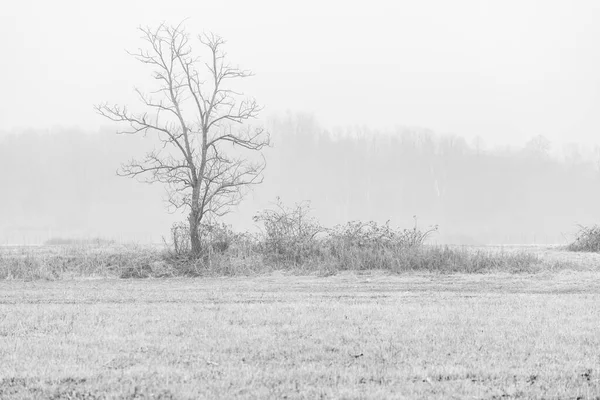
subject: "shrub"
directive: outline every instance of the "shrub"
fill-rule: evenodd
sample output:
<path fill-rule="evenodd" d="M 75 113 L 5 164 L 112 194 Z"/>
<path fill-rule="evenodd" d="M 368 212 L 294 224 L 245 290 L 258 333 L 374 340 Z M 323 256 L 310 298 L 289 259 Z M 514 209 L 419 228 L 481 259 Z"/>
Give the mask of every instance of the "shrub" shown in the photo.
<path fill-rule="evenodd" d="M 172 243 L 166 243 L 169 250 L 163 255 L 163 261 L 171 266 L 175 274 L 185 276 L 226 275 L 235 275 L 241 271 L 255 271 L 261 262 L 258 258 L 257 249 L 258 238 L 248 233 L 236 233 L 227 224 L 210 221 L 199 225 L 199 234 L 203 252 L 199 255 L 192 255 L 189 237 L 189 226 L 184 223 L 174 224 L 171 230 Z"/>
<path fill-rule="evenodd" d="M 199 233 L 201 242 L 206 252 L 225 253 L 231 246 L 237 238 L 237 235 L 232 231 L 231 227 L 223 223 L 209 222 L 200 224 Z"/>
<path fill-rule="evenodd" d="M 210 221 L 199 224 L 199 235 L 203 250 L 203 255 L 209 253 L 225 253 L 233 243 L 238 240 L 239 234 L 234 233 L 229 225 Z M 190 254 L 191 250 L 189 227 L 186 223 L 174 223 L 171 229 L 171 243 L 174 254 L 178 256 L 186 256 Z"/>
<path fill-rule="evenodd" d="M 185 223 L 174 223 L 171 228 L 171 241 L 170 245 L 172 246 L 173 254 L 175 256 L 184 256 L 188 255 L 191 251 L 191 247 L 189 231 L 189 226 Z M 165 244 L 167 244 L 165 239 Z"/>
<path fill-rule="evenodd" d="M 331 242 L 335 244 L 342 244 L 349 247 L 370 248 L 381 249 L 385 248 L 389 249 L 408 248 L 422 246 L 429 236 L 438 231 L 438 226 L 431 227 L 423 231 L 418 228 L 416 216 L 414 216 L 415 224 L 412 229 L 395 229 L 391 228 L 388 220 L 384 225 L 380 225 L 373 221 L 366 223 L 358 221 L 353 221 L 343 225 L 339 225 L 328 231 Z"/>
<path fill-rule="evenodd" d="M 345 269 L 393 269 L 399 259 L 405 256 L 406 252 L 421 247 L 429 236 L 437 231 L 437 226 L 431 227 L 423 231 L 418 228 L 415 216 L 415 226 L 410 229 L 392 229 L 388 220 L 384 225 L 380 225 L 373 221 L 366 223 L 355 221 L 350 222 L 344 225 L 339 225 L 330 230 L 326 241 L 333 261 L 338 264 L 338 268 Z"/>
<path fill-rule="evenodd" d="M 303 263 L 308 259 L 321 253 L 320 244 L 316 236 L 325 231 L 323 227 L 310 215 L 310 204 L 307 202 L 297 203 L 293 208 L 285 207 L 278 196 L 274 209 L 268 209 L 258 213 L 253 218 L 254 222 L 263 223 L 264 229 L 261 246 L 263 252 L 271 261 L 284 262 L 290 262 L 296 265 Z"/>
<path fill-rule="evenodd" d="M 586 252 L 600 252 L 600 225 L 594 225 L 590 227 L 579 225 L 580 230 L 576 235 L 574 242 L 567 246 L 567 249 L 571 251 Z"/>

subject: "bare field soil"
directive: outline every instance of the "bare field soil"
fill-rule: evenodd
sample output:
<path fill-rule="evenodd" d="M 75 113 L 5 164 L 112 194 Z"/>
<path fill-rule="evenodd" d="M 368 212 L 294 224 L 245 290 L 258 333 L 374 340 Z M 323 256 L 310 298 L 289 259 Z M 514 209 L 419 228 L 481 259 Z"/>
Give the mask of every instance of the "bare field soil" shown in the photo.
<path fill-rule="evenodd" d="M 328 277 L 297 277 L 279 273 L 253 278 L 164 279 L 129 280 L 115 279 L 87 279 L 48 281 L 0 281 L 0 399 L 202 399 L 225 398 L 264 399 L 268 398 L 377 399 L 397 398 L 418 399 L 508 399 L 512 398 L 583 399 L 600 398 L 600 272 L 567 270 L 534 274 L 508 274 L 450 275 L 428 274 L 342 273 Z"/>

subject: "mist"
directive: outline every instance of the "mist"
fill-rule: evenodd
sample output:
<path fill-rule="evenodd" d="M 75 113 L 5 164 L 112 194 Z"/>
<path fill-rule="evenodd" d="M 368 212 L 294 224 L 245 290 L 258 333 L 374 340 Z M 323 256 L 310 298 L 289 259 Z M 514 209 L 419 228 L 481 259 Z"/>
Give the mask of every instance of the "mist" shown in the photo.
<path fill-rule="evenodd" d="M 0 77 L 5 95 L 0 100 L 0 244 L 39 244 L 53 237 L 100 237 L 144 243 L 159 243 L 175 222 L 185 221 L 186 214 L 166 208 L 164 187 L 116 176 L 118 166 L 155 145 L 152 137 L 117 135 L 118 125 L 110 125 L 94 112 L 93 105 L 107 101 L 139 108 L 133 88 L 147 89 L 152 83 L 149 70 L 125 52 L 142 46 L 138 26 L 183 22 L 193 34 L 212 30 L 226 38 L 228 57 L 257 74 L 239 87 L 265 106 L 259 122 L 272 134 L 273 146 L 265 151 L 267 166 L 263 184 L 253 187 L 243 202 L 224 219 L 237 230 L 257 230 L 251 217 L 280 197 L 287 204 L 310 200 L 314 215 L 327 227 L 353 220 L 389 222 L 394 226 L 411 227 L 416 219 L 420 226 L 440 225 L 439 233 L 431 239 L 441 243 L 478 244 L 503 243 L 565 243 L 578 225 L 597 222 L 600 196 L 600 121 L 597 117 L 600 99 L 600 6 L 594 1 L 429 2 L 370 2 L 368 7 L 332 2 L 325 4 L 310 1 L 291 5 L 273 1 L 216 3 L 139 1 L 89 4 L 73 1 L 25 1 L 7 8 L 0 17 L 0 36 L 5 62 L 0 63 Z"/>
<path fill-rule="evenodd" d="M 487 147 L 480 141 L 469 142 L 460 136 L 438 135 L 429 130 L 405 127 L 389 131 L 372 130 L 367 127 L 352 127 L 330 131 L 322 127 L 313 115 L 289 113 L 270 120 L 267 125 L 273 136 L 273 146 L 265 152 L 267 163 L 263 183 L 252 188 L 243 202 L 223 219 L 239 231 L 259 229 L 251 219 L 258 212 L 273 205 L 277 197 L 290 206 L 303 201 L 310 201 L 313 216 L 328 227 L 354 220 L 387 222 L 394 226 L 412 227 L 416 220 L 421 228 L 439 224 L 439 233 L 431 239 L 439 243 L 471 244 L 566 243 L 579 224 L 593 224 L 600 216 L 596 205 L 600 200 L 599 148 L 594 151 L 573 144 L 562 148 L 560 158 L 551 155 L 552 142 L 543 137 L 534 137 L 523 147 Z M 186 214 L 168 207 L 164 186 L 116 176 L 118 166 L 156 144 L 151 138 L 132 135 L 117 135 L 110 129 L 91 132 L 64 129 L 44 133 L 32 131 L 2 136 L 0 140 L 0 168 L 11 173 L 3 174 L 0 182 L 4 193 L 0 215 L 0 239 L 3 243 L 39 244 L 56 237 L 87 238 L 101 237 L 122 242 L 157 243 L 168 238 L 171 224 L 186 221 Z"/>

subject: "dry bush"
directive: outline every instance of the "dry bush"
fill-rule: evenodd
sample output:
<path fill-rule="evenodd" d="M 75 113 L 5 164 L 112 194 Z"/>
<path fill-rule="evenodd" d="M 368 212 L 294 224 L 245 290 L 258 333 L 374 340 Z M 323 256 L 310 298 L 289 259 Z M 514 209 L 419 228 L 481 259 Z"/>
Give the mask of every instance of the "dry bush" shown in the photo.
<path fill-rule="evenodd" d="M 600 252 L 600 225 L 594 225 L 590 227 L 579 225 L 580 230 L 576 235 L 574 242 L 568 245 L 567 249 L 571 251 L 584 252 Z"/>
<path fill-rule="evenodd" d="M 406 253 L 422 247 L 427 238 L 437 231 L 437 226 L 431 227 L 425 230 L 419 230 L 415 216 L 415 226 L 410 229 L 395 229 L 390 227 L 389 221 L 382 225 L 373 221 L 366 223 L 358 221 L 353 221 L 343 225 L 339 225 L 328 231 L 328 236 L 325 241 L 330 254 L 334 262 L 338 264 L 338 269 L 351 269 L 355 270 L 372 269 L 393 269 L 400 259 L 404 257 Z"/>
<path fill-rule="evenodd" d="M 208 253 L 224 253 L 235 243 L 244 243 L 246 234 L 235 233 L 230 226 L 223 223 L 213 222 L 206 222 L 199 225 L 199 235 L 203 250 L 203 254 Z M 189 225 L 185 223 L 175 223 L 171 229 L 171 241 L 170 246 L 174 254 L 181 256 L 189 256 L 191 252 Z"/>
<path fill-rule="evenodd" d="M 297 266 L 317 257 L 322 257 L 322 246 L 317 236 L 326 230 L 310 215 L 310 204 L 306 202 L 298 203 L 291 208 L 284 205 L 278 196 L 274 208 L 265 210 L 256 214 L 252 219 L 256 222 L 262 223 L 264 227 L 260 248 L 267 261 Z"/>
<path fill-rule="evenodd" d="M 329 231 L 329 240 L 332 244 L 350 247 L 381 249 L 386 248 L 390 249 L 406 248 L 410 248 L 422 246 L 428 238 L 438 230 L 438 226 L 434 226 L 424 230 L 418 228 L 416 215 L 414 218 L 415 222 L 414 227 L 410 229 L 395 229 L 390 227 L 389 220 L 384 225 L 380 225 L 373 221 L 367 222 L 353 221 L 343 225 L 338 225 Z"/>
<path fill-rule="evenodd" d="M 172 246 L 172 252 L 174 256 L 182 256 L 190 254 L 191 250 L 191 245 L 189 237 L 189 225 L 185 223 L 174 223 L 171 228 L 171 232 L 170 243 L 165 240 L 165 244 Z"/>
<path fill-rule="evenodd" d="M 169 250 L 163 255 L 163 260 L 171 266 L 175 274 L 185 276 L 230 275 L 244 274 L 257 270 L 262 261 L 257 250 L 258 238 L 248 233 L 236 233 L 226 224 L 212 221 L 200 224 L 199 229 L 199 235 L 203 249 L 200 255 L 192 255 L 189 237 L 189 225 L 182 223 L 174 224 L 171 230 L 171 243 L 166 243 Z"/>
<path fill-rule="evenodd" d="M 409 229 L 397 229 L 390 227 L 389 221 L 382 225 L 372 222 L 353 221 L 326 231 L 310 214 L 308 203 L 300 203 L 291 208 L 285 207 L 278 198 L 274 209 L 264 211 L 256 215 L 254 221 L 264 223 L 264 233 L 259 247 L 266 264 L 273 264 L 278 268 L 288 269 L 302 272 L 327 270 L 331 273 L 341 270 L 386 270 L 394 272 L 413 271 L 422 271 L 448 273 L 462 272 L 467 273 L 477 273 L 491 271 L 522 272 L 532 272 L 538 269 L 541 262 L 537 256 L 527 253 L 488 252 L 437 246 L 429 246 L 425 244 L 428 238 L 437 232 L 437 226 L 420 229 L 414 216 L 414 226 Z"/>

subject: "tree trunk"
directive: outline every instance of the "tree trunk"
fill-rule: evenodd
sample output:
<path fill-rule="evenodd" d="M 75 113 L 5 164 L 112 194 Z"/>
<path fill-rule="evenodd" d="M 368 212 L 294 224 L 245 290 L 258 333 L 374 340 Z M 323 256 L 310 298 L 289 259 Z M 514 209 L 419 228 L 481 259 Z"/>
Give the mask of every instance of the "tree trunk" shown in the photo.
<path fill-rule="evenodd" d="M 192 201 L 190 214 L 188 218 L 189 222 L 190 232 L 190 238 L 191 250 L 192 256 L 197 257 L 201 254 L 201 243 L 199 233 L 200 215 L 200 211 L 198 206 L 199 196 L 199 188 L 195 187 L 194 186 L 192 194 Z"/>
<path fill-rule="evenodd" d="M 189 222 L 190 232 L 190 236 L 191 250 L 192 256 L 196 257 L 200 255 L 201 251 L 201 244 L 199 235 L 199 231 L 198 214 L 196 210 L 192 210 L 188 218 Z"/>

